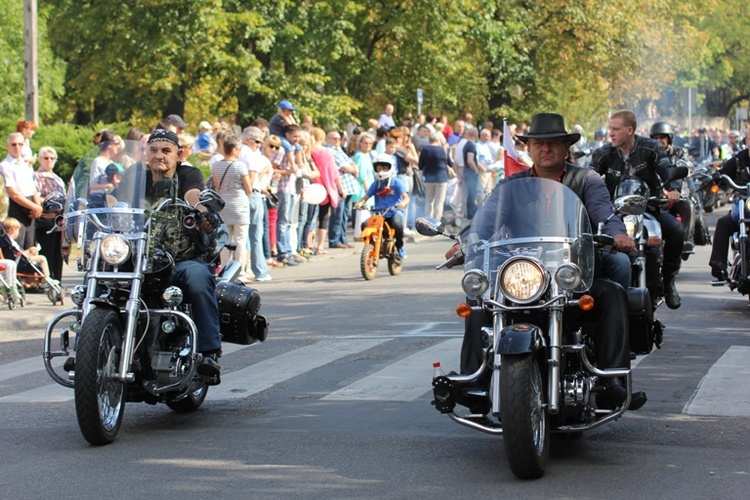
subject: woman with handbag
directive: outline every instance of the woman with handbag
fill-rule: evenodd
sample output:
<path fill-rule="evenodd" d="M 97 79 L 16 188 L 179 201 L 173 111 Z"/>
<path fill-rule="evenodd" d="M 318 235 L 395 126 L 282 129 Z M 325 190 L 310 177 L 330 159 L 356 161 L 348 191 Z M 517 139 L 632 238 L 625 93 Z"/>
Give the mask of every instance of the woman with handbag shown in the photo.
<path fill-rule="evenodd" d="M 225 201 L 225 207 L 220 213 L 226 225 L 229 235 L 229 240 L 236 244 L 234 259 L 243 264 L 239 278 L 243 281 L 247 281 L 244 266 L 247 255 L 247 245 L 249 217 L 249 206 L 248 197 L 252 192 L 252 186 L 247 165 L 239 159 L 241 148 L 240 139 L 234 136 L 226 136 L 224 142 L 224 159 L 214 163 L 211 168 L 214 185 L 216 189 Z M 223 267 L 229 259 L 229 252 L 225 248 L 220 256 Z"/>

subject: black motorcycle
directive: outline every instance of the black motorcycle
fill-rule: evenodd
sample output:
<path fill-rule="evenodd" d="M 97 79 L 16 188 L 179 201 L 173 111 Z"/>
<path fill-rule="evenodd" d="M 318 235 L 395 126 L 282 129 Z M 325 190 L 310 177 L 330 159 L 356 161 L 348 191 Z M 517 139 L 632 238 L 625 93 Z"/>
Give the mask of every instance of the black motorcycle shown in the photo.
<path fill-rule="evenodd" d="M 83 436 L 93 445 L 108 444 L 115 439 L 121 425 L 126 402 L 164 403 L 174 411 L 189 412 L 198 409 L 206 397 L 210 380 L 196 372 L 203 356 L 196 350 L 198 334 L 192 315 L 202 313 L 191 310 L 180 288 L 171 284 L 176 256 L 181 251 L 179 233 L 185 230 L 199 238 L 206 264 L 214 267 L 227 236 L 218 213 L 225 205 L 220 196 L 213 190 L 201 191 L 199 204 L 194 207 L 176 197 L 175 180 L 158 181 L 155 186 L 156 203 L 146 202 L 145 182 L 132 182 L 128 190 L 121 185 L 115 193 L 90 191 L 88 176 L 90 165 L 84 158 L 74 174 L 64 212 L 55 223 L 65 234 L 65 249 L 85 274 L 84 283 L 73 288 L 71 297 L 76 307 L 60 313 L 51 320 L 45 334 L 44 364 L 49 374 L 58 384 L 74 389 L 77 420 Z M 223 340 L 247 343 L 265 339 L 267 322 L 259 313 L 260 298 L 255 291 L 233 282 L 240 270 L 239 263 L 230 261 L 217 277 Z M 205 217 L 210 218 L 215 229 L 209 234 L 191 230 Z M 59 334 L 60 348 L 53 351 L 52 340 L 55 330 Z M 62 367 L 52 361 L 56 358 L 66 359 Z"/>
<path fill-rule="evenodd" d="M 539 178 L 523 178 L 500 184 L 495 188 L 496 210 L 483 206 L 473 220 L 469 233 L 462 237 L 447 235 L 460 241 L 462 250 L 438 268 L 451 266 L 463 256 L 465 269 L 461 287 L 471 302 L 460 304 L 456 311 L 465 318 L 475 312 L 492 319 L 482 330 L 482 362 L 476 373 L 440 375 L 433 378 L 434 404 L 438 410 L 462 425 L 491 434 L 503 436 L 506 456 L 512 472 L 522 478 L 542 477 L 547 465 L 551 432 L 576 435 L 617 419 L 629 408 L 634 410 L 645 402 L 645 396 L 631 394 L 631 371 L 627 369 L 601 369 L 597 367 L 591 323 L 583 320 L 581 312 L 594 307 L 592 296 L 586 294 L 593 284 L 597 246 L 602 251 L 613 244 L 613 237 L 593 232 L 585 207 L 575 193 L 561 183 Z M 608 377 L 620 377 L 626 382 L 627 400 L 616 408 L 598 408 L 594 394 L 601 382 Z M 631 337 L 650 336 L 650 330 L 641 326 L 647 324 L 647 291 L 630 290 Z M 419 218 L 416 229 L 426 237 L 445 233 L 441 223 L 433 219 Z M 457 404 L 469 408 L 469 413 L 456 412 Z M 644 210 L 634 204 L 632 214 Z"/>

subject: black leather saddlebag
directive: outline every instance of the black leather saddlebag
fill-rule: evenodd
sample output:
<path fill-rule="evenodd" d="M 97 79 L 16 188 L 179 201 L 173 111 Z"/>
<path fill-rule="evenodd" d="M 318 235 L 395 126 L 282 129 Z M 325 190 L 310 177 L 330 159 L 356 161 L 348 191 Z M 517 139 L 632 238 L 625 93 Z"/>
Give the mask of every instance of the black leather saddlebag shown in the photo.
<path fill-rule="evenodd" d="M 258 291 L 239 282 L 223 282 L 216 285 L 216 296 L 219 308 L 220 326 L 222 341 L 244 345 L 248 345 L 258 341 L 265 341 L 269 324 L 267 319 L 258 313 L 261 307 L 261 298 Z"/>
<path fill-rule="evenodd" d="M 628 294 L 629 330 L 630 350 L 636 354 L 646 354 L 650 353 L 656 340 L 656 334 L 651 301 L 648 289 L 644 288 L 630 288 Z"/>

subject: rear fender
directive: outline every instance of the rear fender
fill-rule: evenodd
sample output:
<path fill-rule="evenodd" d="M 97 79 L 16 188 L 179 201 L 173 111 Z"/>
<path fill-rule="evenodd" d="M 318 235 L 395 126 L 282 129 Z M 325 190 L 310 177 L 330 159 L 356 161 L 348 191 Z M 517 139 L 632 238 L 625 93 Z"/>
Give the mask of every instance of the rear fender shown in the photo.
<path fill-rule="evenodd" d="M 535 325 L 531 324 L 520 323 L 507 326 L 502 329 L 499 336 L 497 350 L 496 354 L 503 355 L 513 355 L 529 353 L 542 349 L 546 345 L 543 333 L 541 329 Z"/>

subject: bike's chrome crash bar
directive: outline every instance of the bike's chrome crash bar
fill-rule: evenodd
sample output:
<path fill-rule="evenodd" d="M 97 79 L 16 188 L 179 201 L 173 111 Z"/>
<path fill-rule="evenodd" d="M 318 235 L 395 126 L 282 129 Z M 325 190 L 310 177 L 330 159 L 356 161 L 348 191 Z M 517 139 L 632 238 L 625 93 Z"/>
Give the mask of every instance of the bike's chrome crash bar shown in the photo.
<path fill-rule="evenodd" d="M 45 333 L 43 359 L 45 367 L 50 377 L 57 383 L 65 387 L 71 388 L 75 387 L 72 380 L 61 377 L 53 368 L 51 363 L 52 357 L 69 356 L 68 345 L 61 346 L 64 350 L 52 352 L 51 347 L 51 338 L 53 330 L 62 319 L 69 316 L 73 316 L 77 319 L 81 312 L 79 308 L 72 308 L 62 311 L 54 316 L 48 325 Z"/>

